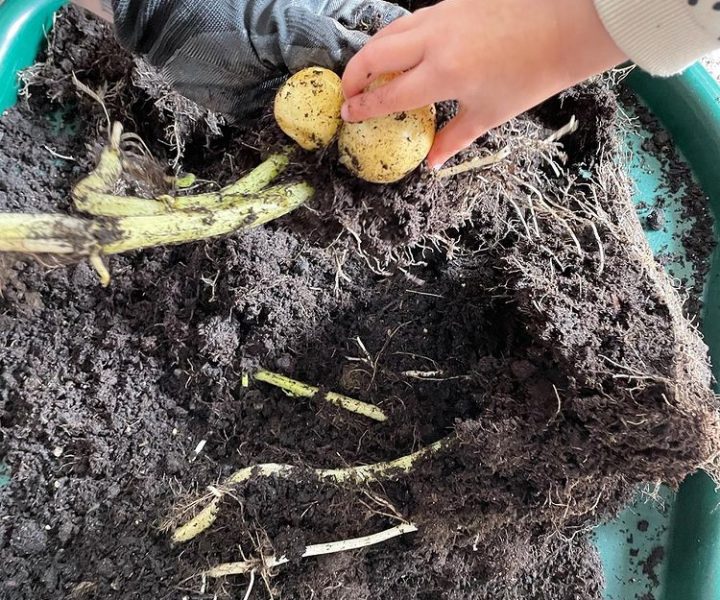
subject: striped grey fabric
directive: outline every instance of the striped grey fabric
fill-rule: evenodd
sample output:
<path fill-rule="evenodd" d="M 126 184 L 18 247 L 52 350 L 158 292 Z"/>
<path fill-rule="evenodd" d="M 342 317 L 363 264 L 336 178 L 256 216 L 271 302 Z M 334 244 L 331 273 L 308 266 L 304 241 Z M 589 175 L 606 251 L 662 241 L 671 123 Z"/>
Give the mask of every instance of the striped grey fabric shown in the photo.
<path fill-rule="evenodd" d="M 178 92 L 211 110 L 240 117 L 249 116 L 265 105 L 288 74 L 309 66 L 318 65 L 333 69 L 340 69 L 369 38 L 363 31 L 369 23 L 379 27 L 407 13 L 400 7 L 382 0 L 112 0 L 116 33 L 120 42 L 131 52 L 143 55 L 149 63 L 157 67 Z"/>

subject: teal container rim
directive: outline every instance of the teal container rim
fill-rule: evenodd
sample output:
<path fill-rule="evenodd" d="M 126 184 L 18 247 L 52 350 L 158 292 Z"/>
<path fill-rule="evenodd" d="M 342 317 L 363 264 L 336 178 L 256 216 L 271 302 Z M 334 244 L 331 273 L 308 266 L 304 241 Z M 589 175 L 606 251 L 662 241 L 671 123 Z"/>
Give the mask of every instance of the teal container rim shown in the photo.
<path fill-rule="evenodd" d="M 16 103 L 19 84 L 18 72 L 32 64 L 37 56 L 38 49 L 52 25 L 55 12 L 68 2 L 66 0 L 6 0 L 0 3 L 0 83 L 0 113 Z M 10 82 L 9 86 L 4 82 Z"/>
<path fill-rule="evenodd" d="M 706 194 L 714 220 L 713 227 L 715 240 L 720 241 L 717 225 L 720 221 L 720 85 L 701 64 L 695 64 L 680 75 L 666 79 L 654 78 L 636 68 L 627 79 L 637 95 L 651 110 L 670 134 L 678 149 L 690 165 L 695 176 Z M 676 495 L 671 517 L 662 595 L 658 600 L 720 600 L 720 496 L 713 481 L 704 472 L 699 472 L 686 479 Z M 706 279 L 703 297 L 702 332 L 708 345 L 715 379 L 720 381 L 720 243 L 712 254 L 709 274 Z"/>

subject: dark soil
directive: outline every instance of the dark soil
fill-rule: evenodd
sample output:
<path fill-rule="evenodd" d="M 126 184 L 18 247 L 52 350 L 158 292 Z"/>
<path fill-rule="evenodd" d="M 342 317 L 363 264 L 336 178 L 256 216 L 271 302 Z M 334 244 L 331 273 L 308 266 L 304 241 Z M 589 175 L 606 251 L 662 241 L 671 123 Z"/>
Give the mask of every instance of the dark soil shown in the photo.
<path fill-rule="evenodd" d="M 601 598 L 602 577 L 597 556 L 585 536 L 593 525 L 616 514 L 643 483 L 662 481 L 675 485 L 719 451 L 718 416 L 704 345 L 683 314 L 678 294 L 650 254 L 630 202 L 630 188 L 617 171 L 614 128 L 616 100 L 606 83 L 596 80 L 513 121 L 467 152 L 473 156 L 511 144 L 512 156 L 503 164 L 441 183 L 422 171 L 389 188 L 361 184 L 335 166 L 332 155 L 299 157 L 286 177 L 311 179 L 319 191 L 310 206 L 267 227 L 217 240 L 112 257 L 112 286 L 103 290 L 85 262 L 51 268 L 37 260 L 6 258 L 0 276 L 0 459 L 10 467 L 11 483 L 0 490 L 0 553 L 2 598 L 213 598 L 215 593 L 243 597 L 249 581 L 245 576 L 203 583 L 197 573 L 214 564 L 282 553 L 293 559 L 264 583 L 258 576 L 250 598 L 268 598 L 266 583 L 283 599 L 420 599 Z M 105 135 L 99 106 L 71 89 L 70 70 L 92 88 L 108 81 L 107 108 L 169 165 L 179 156 L 164 137 L 176 120 L 134 83 L 134 64 L 96 23 L 69 11 L 58 22 L 46 63 L 33 69 L 29 99 L 0 118 L 0 209 L 72 212 L 68 194 L 74 182 L 91 168 Z M 197 493 L 245 466 L 266 462 L 333 468 L 391 460 L 450 435 L 457 441 L 404 476 L 358 487 L 318 481 L 308 472 L 292 479 L 254 477 L 224 497 L 216 525 L 195 540 L 174 548 L 162 527 Z M 224 184 L 254 164 L 281 138 L 265 121 L 251 132 L 220 125 L 207 115 L 184 133 L 178 168 Z M 379 405 L 390 416 L 387 423 L 370 423 L 318 400 L 292 399 L 260 382 L 242 386 L 242 373 L 259 365 Z M 371 548 L 317 559 L 297 559 L 307 545 L 366 535 L 397 525 L 396 514 L 418 525 L 420 531 Z M 565 142 L 566 157 L 540 140 L 575 113 L 582 128 Z"/>

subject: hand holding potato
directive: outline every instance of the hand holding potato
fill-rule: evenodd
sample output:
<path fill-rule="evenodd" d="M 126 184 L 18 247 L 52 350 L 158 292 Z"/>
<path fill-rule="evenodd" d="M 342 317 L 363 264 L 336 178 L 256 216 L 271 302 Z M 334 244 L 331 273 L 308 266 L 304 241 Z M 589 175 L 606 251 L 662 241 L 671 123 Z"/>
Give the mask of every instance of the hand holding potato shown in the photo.
<path fill-rule="evenodd" d="M 373 118 L 357 123 L 345 123 L 340 130 L 339 140 L 340 162 L 353 173 L 364 180 L 376 183 L 392 183 L 404 177 L 418 167 L 427 156 L 434 141 L 436 129 L 436 118 L 434 105 L 428 105 L 412 110 Z M 368 92 L 379 88 L 393 80 L 399 74 L 385 74 L 372 82 L 368 87 Z"/>
<path fill-rule="evenodd" d="M 329 146 L 338 136 L 340 161 L 347 169 L 360 178 L 373 183 L 391 183 L 400 180 L 420 165 L 432 147 L 436 129 L 435 109 L 432 104 L 413 110 L 370 119 L 364 122 L 343 124 L 340 114 L 343 98 L 340 78 L 332 71 L 318 67 L 311 67 L 296 73 L 277 92 L 274 105 L 274 115 L 279 127 L 305 150 L 316 150 Z M 387 74 L 374 80 L 368 88 L 368 92 L 374 90 L 393 80 L 398 74 Z"/>
<path fill-rule="evenodd" d="M 343 77 L 343 88 L 347 101 L 341 113 L 346 122 L 354 122 L 398 112 L 412 110 L 437 101 L 459 100 L 459 114 L 437 136 L 428 158 L 430 166 L 438 167 L 485 132 L 586 78 L 616 65 L 624 60 L 623 53 L 614 43 L 600 21 L 592 0 L 445 0 L 434 6 L 398 19 L 379 32 L 350 60 Z M 397 79 L 375 90 L 364 91 L 369 82 L 383 73 L 403 71 Z"/>

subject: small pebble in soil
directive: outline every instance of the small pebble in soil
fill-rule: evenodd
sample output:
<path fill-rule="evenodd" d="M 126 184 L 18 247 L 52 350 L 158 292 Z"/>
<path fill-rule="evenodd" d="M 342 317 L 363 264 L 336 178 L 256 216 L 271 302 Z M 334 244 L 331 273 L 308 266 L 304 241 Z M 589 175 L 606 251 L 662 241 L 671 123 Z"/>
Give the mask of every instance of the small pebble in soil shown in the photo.
<path fill-rule="evenodd" d="M 666 221 L 665 216 L 664 210 L 661 208 L 655 208 L 647 215 L 646 220 L 647 228 L 653 231 L 659 231 L 663 229 Z"/>
<path fill-rule="evenodd" d="M 291 356 L 287 354 L 282 354 L 275 362 L 275 367 L 279 370 L 283 372 L 291 373 L 293 369 L 293 360 Z"/>
<path fill-rule="evenodd" d="M 174 452 L 167 455 L 165 459 L 165 471 L 169 474 L 173 475 L 178 473 L 182 471 L 185 462 L 182 456 L 178 452 Z"/>
<path fill-rule="evenodd" d="M 520 380 L 524 380 L 528 378 L 534 374 L 537 370 L 535 366 L 530 362 L 526 360 L 519 360 L 511 362 L 510 368 L 513 374 L 516 378 Z"/>
<path fill-rule="evenodd" d="M 292 267 L 292 273 L 298 275 L 305 275 L 309 271 L 310 267 L 309 263 L 304 257 L 300 256 L 295 262 Z"/>
<path fill-rule="evenodd" d="M 96 570 L 98 574 L 107 579 L 112 579 L 116 572 L 115 566 L 110 558 L 106 557 L 98 562 L 96 566 Z"/>
<path fill-rule="evenodd" d="M 50 590 L 54 590 L 56 588 L 58 581 L 58 572 L 54 567 L 50 567 L 43 573 L 42 577 L 42 581 L 45 585 L 46 589 Z"/>
<path fill-rule="evenodd" d="M 73 536 L 74 527 L 71 521 L 63 521 L 58 529 L 57 535 L 59 540 L 63 545 L 67 543 Z"/>
<path fill-rule="evenodd" d="M 47 533 L 43 527 L 35 521 L 22 521 L 16 527 L 11 536 L 10 543 L 16 552 L 27 555 L 36 554 L 43 552 L 47 544 Z"/>
<path fill-rule="evenodd" d="M 661 147 L 668 145 L 671 139 L 669 133 L 664 130 L 659 130 L 653 135 L 653 140 L 655 144 Z"/>

